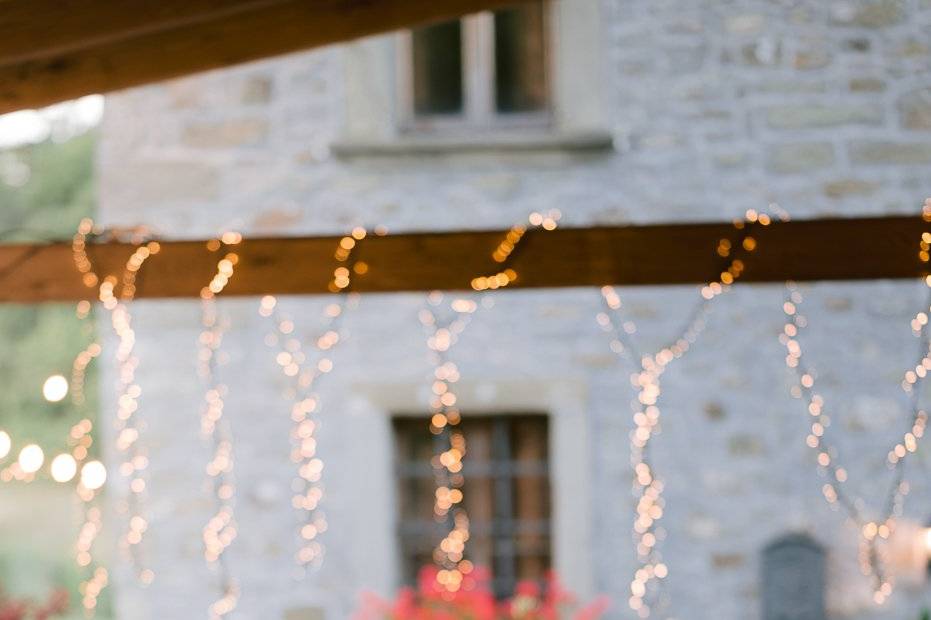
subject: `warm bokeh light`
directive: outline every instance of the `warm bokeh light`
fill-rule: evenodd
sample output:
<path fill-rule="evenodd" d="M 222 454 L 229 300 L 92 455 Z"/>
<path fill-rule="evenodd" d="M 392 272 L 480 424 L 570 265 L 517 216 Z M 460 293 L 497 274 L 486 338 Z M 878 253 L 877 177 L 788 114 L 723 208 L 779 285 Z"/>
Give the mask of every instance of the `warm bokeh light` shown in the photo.
<path fill-rule="evenodd" d="M 638 565 L 630 585 L 629 607 L 641 618 L 650 618 L 654 606 L 664 599 L 662 582 L 670 573 L 659 549 L 663 531 L 659 524 L 665 512 L 664 485 L 653 467 L 650 451 L 651 440 L 658 430 L 661 416 L 661 378 L 669 364 L 685 355 L 704 329 L 706 315 L 712 301 L 740 278 L 750 255 L 758 246 L 753 232 L 772 223 L 772 216 L 751 209 L 746 212 L 744 219 L 734 221 L 734 239 L 721 238 L 716 248 L 716 255 L 725 260 L 717 279 L 699 289 L 700 298 L 691 313 L 685 328 L 655 353 L 639 354 L 640 346 L 634 338 L 636 325 L 621 314 L 622 302 L 614 287 L 604 286 L 601 291 L 606 308 L 596 316 L 597 323 L 611 336 L 610 349 L 618 355 L 629 358 L 640 366 L 631 379 L 638 392 L 634 416 L 635 429 L 630 436 L 630 449 L 637 502 L 634 530 Z M 774 205 L 780 220 L 786 221 L 789 215 Z"/>
<path fill-rule="evenodd" d="M 886 458 L 889 468 L 897 472 L 881 499 L 882 513 L 867 516 L 865 499 L 852 495 L 845 485 L 849 472 L 836 461 L 838 452 L 828 437 L 826 429 L 831 426 L 824 398 L 814 390 L 816 373 L 804 361 L 800 335 L 808 325 L 808 319 L 799 312 L 804 299 L 796 284 L 790 281 L 786 285 L 786 295 L 782 308 L 787 318 L 779 339 L 786 349 L 786 365 L 795 372 L 799 383 L 791 387 L 790 394 L 804 403 L 811 426 L 805 444 L 815 452 L 820 474 L 826 479 L 821 491 L 827 502 L 843 509 L 860 530 L 859 559 L 862 574 L 872 577 L 874 591 L 873 601 L 882 605 L 893 591 L 893 579 L 882 551 L 881 541 L 887 541 L 895 530 L 910 488 L 902 470 L 906 458 L 917 450 L 928 424 L 928 414 L 920 408 L 918 393 L 921 382 L 931 371 L 931 339 L 928 314 L 922 308 L 910 322 L 913 335 L 920 339 L 919 355 L 914 366 L 905 371 L 900 387 L 911 401 L 911 424 L 889 450 Z M 918 261 L 926 267 L 931 260 L 931 232 L 922 232 L 919 242 Z M 922 210 L 922 220 L 931 224 L 931 199 L 927 199 Z M 922 278 L 928 288 L 924 309 L 931 303 L 931 275 Z M 931 533 L 925 539 L 926 546 L 931 552 Z"/>
<path fill-rule="evenodd" d="M 52 478 L 57 482 L 64 483 L 73 479 L 77 471 L 77 464 L 74 458 L 69 454 L 60 454 L 52 460 L 50 468 Z"/>
<path fill-rule="evenodd" d="M 160 252 L 161 247 L 146 227 L 136 227 L 131 229 L 109 230 L 98 228 L 90 218 L 83 218 L 72 240 L 72 251 L 75 268 L 81 274 L 84 285 L 89 288 L 96 288 L 100 306 L 109 313 L 110 322 L 118 342 L 114 352 L 119 376 L 116 414 L 118 431 L 116 445 L 121 460 L 119 471 L 130 479 L 126 513 L 130 524 L 121 540 L 129 548 L 129 558 L 141 583 L 150 583 L 152 576 L 151 570 L 144 567 L 141 546 L 143 529 L 132 528 L 132 523 L 146 522 L 143 517 L 145 502 L 143 495 L 146 484 L 144 472 L 148 462 L 143 449 L 139 424 L 136 416 L 142 391 L 135 379 L 137 360 L 134 354 L 136 336 L 129 302 L 135 298 L 137 278 L 147 261 Z M 116 273 L 99 273 L 88 252 L 89 240 L 103 235 L 111 236 L 119 240 L 137 246 L 126 262 L 119 277 Z M 81 480 L 85 498 L 93 498 L 93 491 L 101 487 L 106 479 L 106 471 L 100 462 L 91 462 L 82 467 Z M 73 368 L 76 396 L 83 393 L 83 369 L 91 357 L 85 357 Z M 106 574 L 96 575 L 82 585 L 86 592 L 97 592 L 107 584 Z M 86 595 L 83 601 L 84 609 L 89 612 L 95 604 L 95 596 Z M 86 352 L 92 357 L 101 352 L 91 344 Z M 86 315 L 90 307 L 78 307 L 78 315 Z"/>
<path fill-rule="evenodd" d="M 42 467 L 44 460 L 44 454 L 41 448 L 35 444 L 29 444 L 20 451 L 18 459 L 19 466 L 22 471 L 27 474 L 32 474 L 36 472 Z"/>
<path fill-rule="evenodd" d="M 88 489 L 93 490 L 101 488 L 107 480 L 107 474 L 105 466 L 99 461 L 89 461 L 81 468 L 81 484 Z"/>
<path fill-rule="evenodd" d="M 46 400 L 50 402 L 59 402 L 64 399 L 68 392 L 69 386 L 66 378 L 60 374 L 56 374 L 48 377 L 45 381 L 42 388 L 43 395 Z"/>
<path fill-rule="evenodd" d="M 266 337 L 266 345 L 279 349 L 274 358 L 289 382 L 292 428 L 291 434 L 293 445 L 292 459 L 297 467 L 292 506 L 301 512 L 298 549 L 295 555 L 299 568 L 295 575 L 304 576 L 308 565 L 322 560 L 324 548 L 319 535 L 327 530 L 327 521 L 320 508 L 323 497 L 322 482 L 324 463 L 317 454 L 315 433 L 317 425 L 313 418 L 319 415 L 318 403 L 312 394 L 319 384 L 320 378 L 333 370 L 334 366 L 331 356 L 342 339 L 341 324 L 345 309 L 356 306 L 358 296 L 352 292 L 355 276 L 363 276 L 369 272 L 369 265 L 358 259 L 358 250 L 369 234 L 364 227 L 354 227 L 351 233 L 340 238 L 333 255 L 336 263 L 328 289 L 333 293 L 340 293 L 337 303 L 326 304 L 322 318 L 324 326 L 319 336 L 310 340 L 313 346 L 305 348 L 300 339 L 294 336 L 295 323 L 283 313 L 275 296 L 266 296 L 261 299 L 259 314 L 271 320 L 275 330 Z M 375 229 L 375 235 L 384 235 L 388 231 L 381 227 Z"/>
<path fill-rule="evenodd" d="M 227 387 L 218 381 L 216 370 L 222 359 L 220 351 L 226 327 L 225 322 L 218 313 L 215 297 L 223 291 L 233 277 L 239 258 L 237 253 L 231 251 L 218 261 L 215 274 L 208 285 L 201 289 L 202 309 L 202 331 L 198 340 L 199 344 L 200 373 L 206 384 L 206 391 L 201 414 L 201 429 L 212 445 L 213 454 L 206 468 L 213 491 L 214 513 L 203 529 L 204 555 L 209 565 L 221 561 L 226 550 L 236 537 L 237 533 L 233 510 L 235 488 L 232 476 L 234 461 L 232 437 L 229 426 L 223 419 L 224 403 Z M 227 568 L 223 572 L 220 585 L 220 597 L 210 605 L 208 616 L 213 620 L 218 620 L 230 614 L 236 607 L 239 596 L 238 585 Z M 240 233 L 229 231 L 208 243 L 208 251 L 215 252 L 226 246 L 238 245 L 243 239 Z M 138 531 L 139 539 L 145 530 L 145 523 L 140 517 Z"/>
<path fill-rule="evenodd" d="M 11 449 L 12 442 L 10 437 L 8 433 L 4 431 L 0 431 L 0 459 L 5 458 L 9 453 Z"/>

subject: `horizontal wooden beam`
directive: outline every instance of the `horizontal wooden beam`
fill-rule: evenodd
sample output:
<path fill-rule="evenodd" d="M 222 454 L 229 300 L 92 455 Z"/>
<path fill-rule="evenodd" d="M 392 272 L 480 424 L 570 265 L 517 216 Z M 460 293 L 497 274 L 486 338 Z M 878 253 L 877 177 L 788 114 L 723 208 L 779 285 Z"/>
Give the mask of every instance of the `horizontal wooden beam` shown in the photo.
<path fill-rule="evenodd" d="M 695 284 L 715 279 L 721 268 L 721 259 L 714 253 L 720 238 L 738 239 L 731 223 L 703 223 L 558 229 L 550 232 L 535 230 L 526 234 L 509 264 L 519 275 L 510 288 Z M 752 231 L 758 242 L 757 250 L 745 257 L 746 268 L 740 282 L 778 282 L 786 280 L 839 280 L 919 277 L 923 270 L 917 256 L 920 234 L 930 226 L 919 217 L 898 216 L 851 219 L 825 219 L 776 223 Z M 352 258 L 367 262 L 369 272 L 353 279 L 353 289 L 359 292 L 388 292 L 468 289 L 473 277 L 492 274 L 501 268 L 489 256 L 504 236 L 502 231 L 419 233 L 366 237 L 355 250 Z M 340 237 L 247 238 L 235 248 L 241 259 L 225 295 L 325 294 L 337 263 L 333 254 Z M 0 246 L 0 302 L 72 301 L 90 297 L 73 264 L 70 243 Z M 205 241 L 162 241 L 161 252 L 147 261 L 138 278 L 138 297 L 195 298 L 212 276 L 219 256 L 207 250 Z M 89 254 L 101 272 L 118 274 L 134 248 L 117 242 L 89 246 Z"/>
<path fill-rule="evenodd" d="M 115 0 L 99 1 L 73 0 L 0 0 L 0 93 L 0 114 L 18 109 L 39 107 L 89 94 L 107 92 L 329 44 L 512 4 L 523 0 Z"/>

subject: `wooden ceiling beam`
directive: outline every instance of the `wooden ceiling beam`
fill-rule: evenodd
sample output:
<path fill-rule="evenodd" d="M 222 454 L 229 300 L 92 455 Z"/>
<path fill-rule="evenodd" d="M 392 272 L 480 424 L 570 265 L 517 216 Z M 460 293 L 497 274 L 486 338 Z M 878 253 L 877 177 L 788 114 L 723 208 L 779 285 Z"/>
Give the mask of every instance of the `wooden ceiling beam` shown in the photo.
<path fill-rule="evenodd" d="M 89 94 L 108 92 L 283 54 L 303 50 L 512 4 L 523 0 L 157 0 L 122 0 L 104 1 L 70 0 L 0 0 L 0 90 L 0 113 L 43 106 Z"/>
<path fill-rule="evenodd" d="M 552 232 L 532 231 L 526 235 L 512 258 L 518 278 L 510 288 L 696 284 L 714 279 L 722 266 L 714 251 L 721 238 L 737 239 L 731 223 L 702 223 L 558 229 Z M 923 268 L 917 257 L 919 236 L 930 226 L 919 217 L 893 216 L 871 218 L 799 220 L 755 229 L 759 248 L 745 259 L 746 268 L 740 282 L 780 282 L 786 280 L 847 280 L 919 277 Z M 388 292 L 468 289 L 474 276 L 491 274 L 501 268 L 489 256 L 505 234 L 500 231 L 417 233 L 366 237 L 353 255 L 369 265 L 369 273 L 354 279 L 353 289 L 360 292 Z M 299 238 L 248 238 L 236 247 L 241 260 L 224 295 L 324 294 L 337 264 L 333 256 L 339 237 L 303 237 Z M 74 301 L 92 296 L 75 271 L 69 243 L 0 246 L 0 302 Z M 148 298 L 194 298 L 212 276 L 219 255 L 207 251 L 205 241 L 162 241 L 162 250 L 145 264 L 138 280 L 138 296 Z M 103 273 L 117 273 L 134 248 L 117 242 L 90 246 L 90 255 Z"/>

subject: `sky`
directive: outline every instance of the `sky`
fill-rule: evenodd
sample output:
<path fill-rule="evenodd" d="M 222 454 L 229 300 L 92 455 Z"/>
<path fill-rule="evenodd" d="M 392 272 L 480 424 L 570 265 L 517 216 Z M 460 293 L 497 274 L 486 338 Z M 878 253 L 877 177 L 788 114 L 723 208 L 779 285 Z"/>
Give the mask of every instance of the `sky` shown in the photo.
<path fill-rule="evenodd" d="M 90 95 L 74 100 L 58 104 L 37 110 L 26 110 L 0 115 L 0 150 L 25 144 L 41 142 L 49 138 L 60 141 L 81 133 L 98 124 L 103 113 L 104 97 L 100 95 Z"/>

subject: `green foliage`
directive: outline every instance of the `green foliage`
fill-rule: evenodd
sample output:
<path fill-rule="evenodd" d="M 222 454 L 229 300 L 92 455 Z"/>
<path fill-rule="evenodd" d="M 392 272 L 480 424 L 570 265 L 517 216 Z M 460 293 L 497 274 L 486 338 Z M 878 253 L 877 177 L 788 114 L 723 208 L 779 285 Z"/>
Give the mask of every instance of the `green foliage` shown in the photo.
<path fill-rule="evenodd" d="M 41 394 L 42 383 L 51 373 L 70 377 L 73 357 L 94 339 L 93 320 L 81 321 L 76 318 L 73 304 L 45 304 L 32 306 L 0 305 L 0 428 L 10 433 L 14 450 L 0 465 L 7 465 L 25 443 L 34 442 L 43 447 L 47 459 L 66 449 L 69 429 L 83 417 L 93 417 L 98 407 L 95 363 L 91 363 L 86 382 L 86 405 L 79 409 L 67 399 L 60 403 L 46 403 Z M 93 214 L 95 201 L 94 164 L 95 132 L 90 132 L 62 143 L 48 142 L 0 152 L 0 242 L 69 239 L 81 218 Z M 78 521 L 71 487 L 41 479 L 27 486 L 15 483 L 0 486 L 0 504 L 7 507 L 0 533 L 0 587 L 12 594 L 39 597 L 60 586 L 70 590 L 73 610 L 81 609 L 77 585 L 83 577 L 73 562 L 73 545 Z M 108 604 L 106 595 L 100 601 L 106 611 Z"/>
<path fill-rule="evenodd" d="M 73 358 L 92 338 L 91 321 L 79 322 L 71 304 L 44 304 L 39 306 L 5 306 L 0 309 L 0 345 L 5 353 L 0 358 L 0 427 L 11 433 L 15 446 L 27 441 L 37 441 L 48 453 L 63 449 L 69 428 L 82 416 L 68 400 L 57 404 L 46 403 L 41 395 L 41 384 L 47 376 L 58 373 L 69 377 Z M 19 187 L 0 182 L 0 235 L 6 239 L 69 238 L 82 218 L 92 213 L 95 200 L 93 166 L 95 134 L 88 133 L 63 143 L 46 142 L 3 153 L 5 164 L 28 168 L 28 180 Z M 87 390 L 89 411 L 96 411 L 96 390 Z M 95 378 L 93 364 L 88 379 L 88 385 L 93 385 Z"/>
<path fill-rule="evenodd" d="M 70 238 L 81 218 L 93 212 L 95 197 L 93 167 L 93 157 L 96 133 L 90 132 L 63 143 L 48 142 L 15 149 L 2 153 L 3 158 L 0 162 L 0 234 L 7 240 L 55 237 Z M 18 182 L 13 184 L 7 183 L 11 178 Z M 15 174 L 6 173 L 10 169 L 16 170 Z"/>
<path fill-rule="evenodd" d="M 926 609 L 921 612 L 920 620 L 931 620 L 931 612 L 927 609 Z"/>

